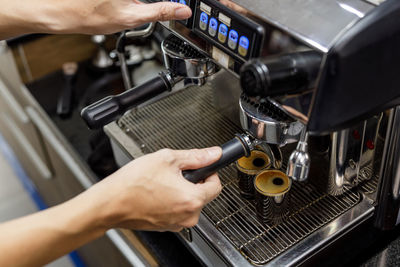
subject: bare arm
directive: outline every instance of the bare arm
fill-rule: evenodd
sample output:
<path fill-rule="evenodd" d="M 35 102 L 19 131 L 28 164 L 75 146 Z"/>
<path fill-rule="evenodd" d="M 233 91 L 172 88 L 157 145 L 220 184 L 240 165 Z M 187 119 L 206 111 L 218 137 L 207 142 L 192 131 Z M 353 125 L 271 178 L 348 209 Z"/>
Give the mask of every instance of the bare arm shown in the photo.
<path fill-rule="evenodd" d="M 30 33 L 72 33 L 95 34 L 104 34 L 113 33 L 124 29 L 133 28 L 152 21 L 162 21 L 169 20 L 184 19 L 191 16 L 191 10 L 187 7 L 180 4 L 168 2 L 163 2 L 151 4 L 144 4 L 137 0 L 27 0 L 0 0 L 0 39 L 5 39 L 14 36 Z"/>
<path fill-rule="evenodd" d="M 163 150 L 137 159 L 75 198 L 51 209 L 2 224 L 0 224 L 0 266 L 38 266 L 43 265 L 103 235 L 108 229 L 116 227 L 134 229 L 166 231 L 178 231 L 185 227 L 191 227 L 197 224 L 202 207 L 216 197 L 222 189 L 217 174 L 210 177 L 202 184 L 193 184 L 187 181 L 182 177 L 181 170 L 188 169 L 194 169 L 211 164 L 221 156 L 221 150 L 218 146 L 210 149 L 181 151 Z"/>

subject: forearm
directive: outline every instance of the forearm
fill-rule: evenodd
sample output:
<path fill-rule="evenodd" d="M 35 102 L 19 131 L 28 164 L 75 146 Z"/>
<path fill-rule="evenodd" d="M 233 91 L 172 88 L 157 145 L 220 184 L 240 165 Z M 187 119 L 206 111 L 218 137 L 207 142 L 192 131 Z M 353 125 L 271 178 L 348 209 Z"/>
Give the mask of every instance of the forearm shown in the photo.
<path fill-rule="evenodd" d="M 108 34 L 135 27 L 153 21 L 178 19 L 179 20 L 187 18 L 191 15 L 191 11 L 187 6 L 170 2 L 162 2 L 150 4 L 144 4 L 138 0 L 32 0 L 0 0 L 0 40 L 23 34 L 32 33 L 52 33 L 57 34 L 70 33 L 93 34 Z"/>
<path fill-rule="evenodd" d="M 0 249 L 1 253 L 0 258 L 0 266 L 41 266 L 103 235 L 106 230 L 102 224 L 101 211 L 101 207 L 89 199 L 84 194 L 51 209 L 15 220 L 0 225 Z"/>
<path fill-rule="evenodd" d="M 0 0 L 0 39 L 4 39 L 22 34 L 35 33 L 37 32 L 46 33 L 54 32 L 59 26 L 57 25 L 58 21 L 56 18 L 60 15 L 58 10 L 60 5 L 59 1 L 38 0 L 20 0 L 16 1 Z"/>

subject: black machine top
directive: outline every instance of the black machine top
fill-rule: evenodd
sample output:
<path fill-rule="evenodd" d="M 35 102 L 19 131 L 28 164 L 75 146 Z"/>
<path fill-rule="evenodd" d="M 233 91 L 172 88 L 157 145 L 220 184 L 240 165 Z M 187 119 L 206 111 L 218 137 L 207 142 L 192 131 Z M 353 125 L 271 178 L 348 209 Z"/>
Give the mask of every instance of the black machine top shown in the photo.
<path fill-rule="evenodd" d="M 383 111 L 400 103 L 400 0 L 387 0 L 362 19 L 342 36 L 327 54 L 318 85 L 310 115 L 308 130 L 315 133 L 321 133 L 345 128 L 356 122 Z"/>

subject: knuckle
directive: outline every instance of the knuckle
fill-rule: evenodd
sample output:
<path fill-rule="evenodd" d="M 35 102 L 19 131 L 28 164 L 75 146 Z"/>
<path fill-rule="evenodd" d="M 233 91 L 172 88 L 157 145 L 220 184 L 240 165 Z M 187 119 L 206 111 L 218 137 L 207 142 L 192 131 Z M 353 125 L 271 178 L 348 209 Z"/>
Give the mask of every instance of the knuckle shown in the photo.
<path fill-rule="evenodd" d="M 207 154 L 203 151 L 199 149 L 192 149 L 191 152 L 192 150 L 192 155 L 194 155 L 194 156 L 197 161 L 204 162 L 206 159 L 207 161 Z"/>
<path fill-rule="evenodd" d="M 191 199 L 193 200 L 190 200 L 187 206 L 187 211 L 192 213 L 195 212 L 196 212 L 202 208 L 203 204 L 204 203 L 200 200 L 196 199 Z"/>
<path fill-rule="evenodd" d="M 175 156 L 173 152 L 173 150 L 166 148 L 159 151 L 159 155 L 162 157 L 163 161 L 169 164 L 173 164 L 175 161 Z"/>
<path fill-rule="evenodd" d="M 158 20 L 163 21 L 165 21 L 169 19 L 170 15 L 170 9 L 168 5 L 161 5 L 159 9 L 158 18 Z"/>
<path fill-rule="evenodd" d="M 199 218 L 199 216 L 194 216 L 190 218 L 182 223 L 182 226 L 185 228 L 189 228 L 193 227 L 198 224 Z"/>

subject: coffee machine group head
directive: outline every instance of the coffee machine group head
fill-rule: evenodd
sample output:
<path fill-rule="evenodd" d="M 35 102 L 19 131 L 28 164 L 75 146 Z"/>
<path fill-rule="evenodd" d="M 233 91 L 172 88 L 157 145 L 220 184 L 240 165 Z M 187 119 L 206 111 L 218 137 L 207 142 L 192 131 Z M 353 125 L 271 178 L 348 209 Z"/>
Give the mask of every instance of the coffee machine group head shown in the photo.
<path fill-rule="evenodd" d="M 268 143 L 282 145 L 298 141 L 298 145 L 288 160 L 287 174 L 295 181 L 306 181 L 310 166 L 307 141 L 309 135 L 323 135 L 344 129 L 400 103 L 400 94 L 398 88 L 400 84 L 400 76 L 395 73 L 400 67 L 400 52 L 397 48 L 400 44 L 400 24 L 396 18 L 400 11 L 399 3 L 395 1 L 387 1 L 367 14 L 348 31 L 338 37 L 330 48 L 325 51 L 312 50 L 301 48 L 297 51 L 253 59 L 246 62 L 241 69 L 240 76 L 243 93 L 240 100 L 241 126 L 251 135 Z"/>
<path fill-rule="evenodd" d="M 163 53 L 165 66 L 167 70 L 162 72 L 157 76 L 142 84 L 128 90 L 118 95 L 109 96 L 94 103 L 86 107 L 82 110 L 81 115 L 89 127 L 93 129 L 100 128 L 117 119 L 129 110 L 163 93 L 171 91 L 178 82 L 183 81 L 185 86 L 192 85 L 202 85 L 207 77 L 215 73 L 217 67 L 210 59 L 206 57 L 197 50 L 181 39 L 171 34 L 161 43 L 161 49 Z"/>

